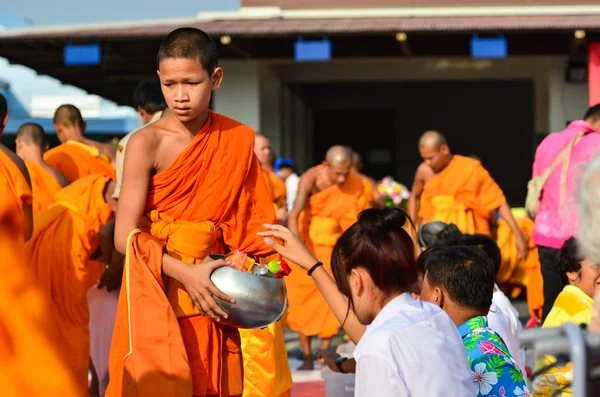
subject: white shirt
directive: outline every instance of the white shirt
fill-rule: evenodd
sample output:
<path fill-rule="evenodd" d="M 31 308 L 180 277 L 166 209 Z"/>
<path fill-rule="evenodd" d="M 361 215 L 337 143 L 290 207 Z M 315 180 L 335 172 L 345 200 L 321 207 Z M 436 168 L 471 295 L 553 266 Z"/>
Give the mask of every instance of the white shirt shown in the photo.
<path fill-rule="evenodd" d="M 523 374 L 525 374 L 524 367 L 525 352 L 520 347 L 518 340 L 518 333 L 522 330 L 522 325 L 518 317 L 518 311 L 511 303 L 504 293 L 496 286 L 493 296 L 492 303 L 487 317 L 489 327 L 500 335 L 504 341 L 509 351 Z"/>
<path fill-rule="evenodd" d="M 412 298 L 410 294 L 405 293 L 391 301 L 380 311 L 359 342 L 354 353 L 357 362 L 356 375 L 355 397 L 439 397 L 466 397 L 475 395 L 471 372 L 468 362 L 467 354 L 457 328 L 445 312 L 435 305 Z"/>
<path fill-rule="evenodd" d="M 289 212 L 291 212 L 296 198 L 299 180 L 299 176 L 295 173 L 288 176 L 285 181 L 286 189 L 286 194 L 287 208 Z"/>

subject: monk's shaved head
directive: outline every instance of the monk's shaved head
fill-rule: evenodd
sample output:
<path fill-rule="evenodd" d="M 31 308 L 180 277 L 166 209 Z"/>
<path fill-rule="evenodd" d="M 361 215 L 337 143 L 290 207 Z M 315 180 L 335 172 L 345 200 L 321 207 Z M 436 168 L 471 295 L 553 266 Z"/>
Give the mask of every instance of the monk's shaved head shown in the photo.
<path fill-rule="evenodd" d="M 262 134 L 258 132 L 255 133 L 255 138 L 254 151 L 260 163 L 263 167 L 271 164 L 271 155 L 272 155 L 270 147 L 270 142 L 268 138 Z"/>
<path fill-rule="evenodd" d="M 207 72 L 210 77 L 218 66 L 218 57 L 216 45 L 210 36 L 200 29 L 188 27 L 176 29 L 169 33 L 160 46 L 157 57 L 157 65 L 160 70 L 160 64 L 163 59 L 185 59 L 198 60 Z"/>
<path fill-rule="evenodd" d="M 439 131 L 429 130 L 424 133 L 421 137 L 419 141 L 419 148 L 430 146 L 437 148 L 439 148 L 443 145 L 447 145 L 447 141 L 444 135 L 438 132 Z"/>
<path fill-rule="evenodd" d="M 20 142 L 26 145 L 35 145 L 41 149 L 45 149 L 47 142 L 45 133 L 43 128 L 39 124 L 35 123 L 26 123 L 21 126 L 18 131 L 16 137 Z"/>
<path fill-rule="evenodd" d="M 351 150 L 346 147 L 339 145 L 335 145 L 330 148 L 327 152 L 325 158 L 326 162 L 331 165 L 335 165 L 339 164 L 340 165 L 351 164 L 352 154 Z"/>
<path fill-rule="evenodd" d="M 80 110 L 76 106 L 69 104 L 64 105 L 60 105 L 55 112 L 53 121 L 55 125 L 70 126 L 80 126 L 84 124 L 82 116 Z"/>

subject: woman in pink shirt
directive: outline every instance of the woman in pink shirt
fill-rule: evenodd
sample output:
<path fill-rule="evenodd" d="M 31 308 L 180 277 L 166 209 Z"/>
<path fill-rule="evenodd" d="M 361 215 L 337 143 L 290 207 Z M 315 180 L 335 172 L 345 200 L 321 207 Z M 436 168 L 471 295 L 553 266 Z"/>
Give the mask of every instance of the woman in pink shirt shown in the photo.
<path fill-rule="evenodd" d="M 600 152 L 600 135 L 596 132 L 600 130 L 600 103 L 588 109 L 583 120 L 572 121 L 567 128 L 561 132 L 551 134 L 545 138 L 537 148 L 533 168 L 533 178 L 538 177 L 550 166 L 557 156 L 581 133 L 585 134 L 572 150 L 567 173 L 564 206 L 560 206 L 560 183 L 563 164 L 559 163 L 550 176 L 544 187 L 538 212 L 535 218 L 535 225 L 533 239 L 538 247 L 544 286 L 544 305 L 543 316 L 546 317 L 561 289 L 561 279 L 553 270 L 558 253 L 564 242 L 572 236 L 576 235 L 578 223 L 577 183 L 581 177 L 585 164 Z"/>

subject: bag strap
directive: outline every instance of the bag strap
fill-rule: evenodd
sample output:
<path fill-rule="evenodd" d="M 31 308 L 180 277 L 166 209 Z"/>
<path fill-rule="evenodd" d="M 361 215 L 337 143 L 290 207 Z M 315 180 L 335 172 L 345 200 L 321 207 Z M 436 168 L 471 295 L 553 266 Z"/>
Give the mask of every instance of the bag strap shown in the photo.
<path fill-rule="evenodd" d="M 571 154 L 574 147 L 582 138 L 586 133 L 580 133 L 573 139 L 567 148 L 562 152 L 565 152 L 565 157 L 561 174 L 560 185 L 560 209 L 564 206 L 566 199 L 566 189 L 568 169 L 570 161 Z"/>

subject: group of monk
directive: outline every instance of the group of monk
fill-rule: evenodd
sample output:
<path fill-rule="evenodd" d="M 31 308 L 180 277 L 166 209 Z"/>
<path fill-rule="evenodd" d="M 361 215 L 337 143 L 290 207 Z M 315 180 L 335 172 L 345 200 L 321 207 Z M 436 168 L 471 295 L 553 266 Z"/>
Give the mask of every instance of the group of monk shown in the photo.
<path fill-rule="evenodd" d="M 180 28 L 170 33 L 161 44 L 156 61 L 160 83 L 153 87 L 156 99 L 137 109 L 147 125 L 121 139 L 117 148 L 84 137 L 86 125 L 77 107 L 63 104 L 55 113 L 54 124 L 61 145 L 49 150 L 44 130 L 37 124 L 23 124 L 16 136 L 17 154 L 0 145 L 0 181 L 6 193 L 0 197 L 0 228 L 2 252 L 12 259 L 1 263 L 5 270 L 0 292 L 5 297 L 0 319 L 0 361 L 4 367 L 1 388 L 23 396 L 105 394 L 99 383 L 107 382 L 106 396 L 289 396 L 292 382 L 283 335 L 283 322 L 299 333 L 305 359 L 300 369 L 313 369 L 312 336 L 320 337 L 322 349 L 328 348 L 341 327 L 312 280 L 302 269 L 291 262 L 292 272 L 286 279 L 289 305 L 285 318 L 264 329 L 240 329 L 222 324 L 227 315 L 214 298 L 235 302 L 211 284 L 211 271 L 228 263 L 211 259 L 209 255 L 239 250 L 264 263 L 278 256 L 258 235 L 266 224 L 287 223 L 331 274 L 331 251 L 340 235 L 354 223 L 362 210 L 382 205 L 374 181 L 361 173 L 360 155 L 343 145 L 329 148 L 323 162 L 302 174 L 291 212 L 287 210 L 285 184 L 275 172 L 268 138 L 240 123 L 209 110 L 210 97 L 224 79 L 213 40 L 205 33 L 195 28 Z M 503 193 L 479 161 L 452 154 L 442 134 L 427 131 L 420 140 L 419 151 L 425 162 L 418 168 L 410 211 L 416 224 L 437 220 L 454 223 L 472 232 L 490 234 L 489 220 L 497 210 L 515 235 L 519 256 L 527 256 L 527 242 L 511 213 Z M 119 296 L 114 315 L 98 322 L 114 322 L 114 331 L 105 343 L 111 354 L 91 353 L 94 312 L 90 288 L 107 286 Z M 7 122 L 6 101 L 0 96 L 0 121 Z M 90 392 L 89 372 L 94 375 L 96 392 Z"/>

